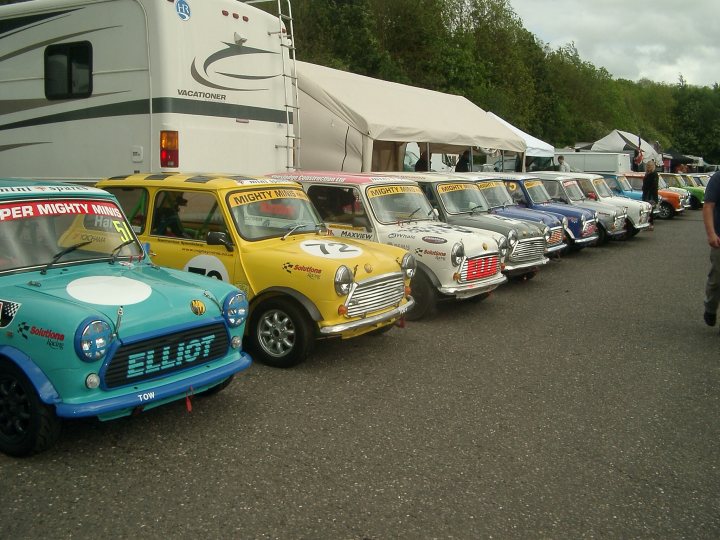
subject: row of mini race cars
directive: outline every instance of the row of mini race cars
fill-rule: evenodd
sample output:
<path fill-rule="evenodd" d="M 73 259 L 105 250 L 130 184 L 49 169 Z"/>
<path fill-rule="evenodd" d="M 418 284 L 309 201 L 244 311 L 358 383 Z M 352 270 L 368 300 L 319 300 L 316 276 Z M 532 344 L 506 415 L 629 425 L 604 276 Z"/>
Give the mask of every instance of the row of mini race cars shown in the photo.
<path fill-rule="evenodd" d="M 218 392 L 251 363 L 250 357 L 276 367 L 291 367 L 308 357 L 317 339 L 384 333 L 403 320 L 430 316 L 441 300 L 482 299 L 509 279 L 529 279 L 555 254 L 634 234 L 649 226 L 650 204 L 615 195 L 629 180 L 574 173 L 491 174 L 301 172 L 254 177 L 234 175 L 139 174 L 102 180 L 97 187 L 39 181 L 0 180 L 0 428 L 0 451 L 19 457 L 46 449 L 59 437 L 62 418 L 97 417 L 104 420 L 125 416 L 175 400 Z M 675 212 L 682 212 L 690 199 L 681 194 Z"/>

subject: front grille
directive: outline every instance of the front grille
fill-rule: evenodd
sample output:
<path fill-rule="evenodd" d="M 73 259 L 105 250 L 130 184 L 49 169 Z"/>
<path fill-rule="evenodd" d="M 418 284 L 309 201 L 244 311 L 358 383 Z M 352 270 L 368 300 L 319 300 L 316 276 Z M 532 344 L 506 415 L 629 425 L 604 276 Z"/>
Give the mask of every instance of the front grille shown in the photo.
<path fill-rule="evenodd" d="M 499 270 L 499 259 L 497 254 L 482 256 L 470 259 L 466 259 L 463 263 L 460 270 L 461 282 L 470 282 L 495 276 Z"/>
<path fill-rule="evenodd" d="M 592 220 L 588 220 L 585 224 L 582 234 L 583 237 L 588 237 L 594 235 L 597 231 L 597 224 L 595 220 L 594 219 Z"/>
<path fill-rule="evenodd" d="M 534 238 L 536 239 L 522 240 L 517 243 L 510 257 L 512 261 L 519 262 L 536 260 L 542 258 L 544 254 L 546 246 L 545 243 L 544 238 Z"/>
<path fill-rule="evenodd" d="M 346 303 L 348 309 L 347 316 L 352 317 L 364 316 L 372 312 L 383 310 L 400 304 L 405 294 L 405 285 L 402 272 L 384 275 L 358 282 L 356 287 L 349 296 Z"/>
<path fill-rule="evenodd" d="M 227 331 L 222 323 L 191 328 L 179 332 L 121 345 L 106 363 L 103 376 L 105 388 L 114 388 L 163 376 L 223 357 L 227 352 L 229 343 Z"/>
<path fill-rule="evenodd" d="M 548 243 L 548 247 L 553 247 L 558 245 L 562 243 L 564 238 L 563 230 L 560 226 L 559 228 L 552 229 L 550 239 Z"/>

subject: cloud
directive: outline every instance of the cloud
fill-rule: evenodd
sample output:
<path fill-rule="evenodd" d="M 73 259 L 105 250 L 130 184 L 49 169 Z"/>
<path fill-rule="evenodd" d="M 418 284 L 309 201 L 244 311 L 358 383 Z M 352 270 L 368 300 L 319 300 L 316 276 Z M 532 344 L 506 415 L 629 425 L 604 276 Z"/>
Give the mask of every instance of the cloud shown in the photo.
<path fill-rule="evenodd" d="M 586 1 L 568 0 L 510 0 L 510 4 L 527 29 L 552 48 L 574 43 L 582 59 L 598 67 L 605 67 L 614 77 L 637 81 L 642 78 L 673 84 L 677 83 L 681 74 L 689 84 L 708 86 L 720 81 L 720 41 L 712 28 L 720 18 L 720 1 L 694 0 L 681 3 L 674 0 L 642 0 L 631 2 L 620 0 Z"/>

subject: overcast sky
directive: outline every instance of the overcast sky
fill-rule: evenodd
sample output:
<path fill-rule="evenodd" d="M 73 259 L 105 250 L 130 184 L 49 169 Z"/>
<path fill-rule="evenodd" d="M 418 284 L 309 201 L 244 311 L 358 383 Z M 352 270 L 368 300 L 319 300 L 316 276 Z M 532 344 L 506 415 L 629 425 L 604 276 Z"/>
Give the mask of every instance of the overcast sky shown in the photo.
<path fill-rule="evenodd" d="M 574 42 L 581 59 L 590 62 L 597 67 L 605 67 L 613 77 L 637 81 L 644 77 L 653 81 L 677 84 L 681 73 L 689 85 L 708 86 L 720 81 L 720 0 L 509 0 L 516 14 L 522 19 L 524 27 L 553 48 Z"/>

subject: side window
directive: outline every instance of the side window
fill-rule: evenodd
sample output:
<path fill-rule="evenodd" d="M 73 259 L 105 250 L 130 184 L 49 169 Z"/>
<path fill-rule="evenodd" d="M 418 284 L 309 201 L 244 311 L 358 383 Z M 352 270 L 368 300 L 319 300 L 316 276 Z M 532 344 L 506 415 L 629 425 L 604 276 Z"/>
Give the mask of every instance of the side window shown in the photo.
<path fill-rule="evenodd" d="M 352 187 L 319 186 L 315 184 L 308 189 L 308 196 L 326 223 L 349 225 L 355 228 L 362 228 L 368 231 L 372 229 L 365 208 L 357 190 Z"/>
<path fill-rule="evenodd" d="M 140 234 L 144 233 L 146 229 L 146 222 L 148 206 L 148 192 L 142 188 L 109 188 L 107 190 L 114 194 L 118 200 L 130 223 L 135 233 Z"/>
<path fill-rule="evenodd" d="M 45 95 L 48 100 L 61 99 L 73 99 L 89 97 L 92 93 L 92 47 L 90 43 L 86 42 L 67 43 L 52 45 L 45 49 L 44 62 L 44 71 Z"/>
<path fill-rule="evenodd" d="M 208 232 L 228 232 L 224 218 L 216 198 L 212 193 L 198 192 L 187 192 L 162 190 L 157 193 L 154 202 L 154 208 L 151 234 L 160 236 L 179 237 L 204 241 Z"/>

